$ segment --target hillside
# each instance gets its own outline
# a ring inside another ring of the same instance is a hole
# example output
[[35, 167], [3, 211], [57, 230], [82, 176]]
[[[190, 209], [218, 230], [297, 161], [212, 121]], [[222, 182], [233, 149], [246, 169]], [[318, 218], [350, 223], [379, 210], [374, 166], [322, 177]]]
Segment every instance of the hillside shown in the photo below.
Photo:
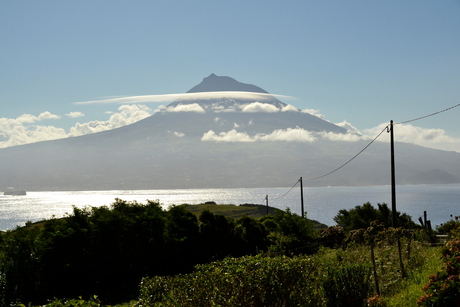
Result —
[[[213, 202], [207, 202], [207, 203], [195, 205], [186, 205], [185, 207], [188, 211], [193, 213], [197, 216], [199, 216], [203, 210], [208, 210], [215, 214], [220, 214], [225, 216], [225, 217], [237, 219], [243, 216], [249, 216], [255, 218], [259, 218], [267, 214], [267, 207], [263, 205], [251, 204], [242, 204], [238, 206], [234, 205], [218, 205]], [[310, 220], [313, 224], [315, 229], [321, 229], [328, 227], [326, 225], [314, 220]], [[273, 215], [282, 210], [272, 207], [268, 206], [268, 214]]]
[[[220, 77], [212, 74], [190, 90], [194, 94], [212, 95], [186, 101], [182, 100], [173, 102], [162, 111], [136, 123], [116, 129], [83, 136], [11, 147], [0, 149], [0, 191], [13, 186], [29, 191], [139, 189], [287, 187], [299, 177], [314, 178], [329, 173], [347, 161], [368, 145], [367, 141], [341, 141], [324, 138], [325, 134], [338, 137], [347, 133], [345, 129], [327, 121], [287, 105], [257, 86], [241, 83], [229, 77]], [[460, 183], [460, 153], [442, 151], [404, 143], [396, 143], [396, 184]], [[304, 180], [306, 186], [336, 186], [381, 185], [390, 183], [390, 164], [388, 136], [383, 134], [378, 141], [374, 143], [356, 159], [338, 172], [318, 180]], [[261, 101], [254, 101], [247, 97], [253, 94], [261, 95]], [[190, 106], [194, 111], [183, 111]], [[234, 92], [237, 97], [227, 98]], [[218, 97], [212, 98], [215, 93], [220, 93]]]

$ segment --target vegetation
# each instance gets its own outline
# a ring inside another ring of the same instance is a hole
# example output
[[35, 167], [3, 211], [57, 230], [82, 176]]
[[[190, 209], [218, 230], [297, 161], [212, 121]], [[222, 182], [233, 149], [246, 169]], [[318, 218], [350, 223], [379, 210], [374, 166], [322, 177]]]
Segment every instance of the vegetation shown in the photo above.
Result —
[[151, 201], [144, 204], [116, 199], [110, 207], [90, 207], [83, 209], [74, 208], [73, 213], [62, 219], [52, 219], [44, 221], [38, 225], [32, 225], [4, 233], [1, 237], [0, 248], [0, 266], [3, 301], [7, 304], [18, 301], [35, 304], [44, 304], [51, 297], [61, 298], [90, 297], [96, 293], [103, 303], [113, 304], [128, 301], [137, 298], [139, 289], [138, 284], [144, 276], [164, 276], [191, 273], [195, 265], [223, 259], [228, 256], [239, 257], [270, 250], [279, 250], [285, 247], [292, 248], [301, 248], [308, 247], [307, 251], [315, 251], [315, 232], [308, 226], [309, 222], [289, 212], [280, 211], [276, 216], [265, 218], [265, 223], [271, 225], [272, 229], [268, 230], [261, 221], [248, 216], [244, 216], [236, 220], [205, 210], [198, 217], [181, 206], [173, 206], [167, 210], [163, 210], [160, 203]]
[[[0, 237], [0, 306], [11, 306], [23, 304], [54, 306], [128, 306], [381, 306], [456, 306], [460, 301], [460, 254], [459, 223], [457, 219], [441, 225], [437, 231], [449, 234], [451, 241], [445, 246], [432, 245], [434, 234], [431, 230], [417, 228], [406, 214], [397, 214], [411, 229], [388, 227], [388, 217], [392, 214], [384, 204], [375, 209], [368, 203], [350, 210], [341, 210], [336, 218], [341, 224], [319, 230], [314, 227], [314, 223], [287, 210], [257, 218], [245, 215], [238, 218], [231, 218], [211, 212], [209, 207], [194, 213], [189, 210], [191, 206], [172, 206], [165, 211], [158, 202], [148, 201], [146, 205], [117, 199], [110, 207], [76, 209], [64, 219], [52, 219], [3, 233]], [[407, 275], [401, 274], [402, 263]]]
[[[349, 231], [355, 229], [360, 229], [369, 227], [372, 221], [378, 221], [379, 223], [383, 223], [384, 227], [392, 227], [392, 212], [386, 203], [378, 204], [378, 208], [375, 208], [368, 202], [361, 206], [357, 206], [353, 209], [348, 210], [344, 209], [340, 210], [338, 214], [334, 218], [335, 223], [346, 231]], [[397, 226], [406, 229], [412, 229], [417, 227], [409, 215], [396, 211], [396, 218]]]

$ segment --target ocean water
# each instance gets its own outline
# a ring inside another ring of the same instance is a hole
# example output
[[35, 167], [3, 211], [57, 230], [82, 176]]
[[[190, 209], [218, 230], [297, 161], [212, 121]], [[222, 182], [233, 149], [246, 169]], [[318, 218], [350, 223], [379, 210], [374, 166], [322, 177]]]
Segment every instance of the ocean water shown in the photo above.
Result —
[[[300, 188], [298, 185], [293, 188], [212, 189], [137, 190], [87, 191], [52, 192], [28, 192], [26, 196], [10, 196], [0, 195], [0, 230], [13, 229], [18, 226], [23, 226], [28, 220], [33, 222], [53, 217], [62, 217], [71, 212], [74, 205], [79, 208], [87, 206], [95, 207], [109, 205], [117, 198], [144, 203], [148, 200], [158, 200], [165, 208], [174, 204], [197, 204], [209, 201], [214, 201], [219, 204], [232, 204], [237, 205], [246, 203], [265, 204], [266, 194], [270, 206], [285, 210], [289, 208], [294, 212], [300, 214], [301, 210], [301, 198]], [[366, 186], [364, 187], [303, 187], [304, 208], [308, 218], [313, 219], [330, 226], [335, 224], [333, 219], [340, 209], [350, 209], [365, 202], [369, 202], [375, 206], [379, 203], [387, 203], [391, 208], [391, 186]], [[452, 185], [418, 185], [396, 186], [396, 202], [398, 211], [406, 213], [413, 217], [414, 222], [418, 222], [418, 217], [422, 217], [425, 211], [433, 226], [438, 225], [450, 219], [450, 215], [460, 215], [460, 184]]]

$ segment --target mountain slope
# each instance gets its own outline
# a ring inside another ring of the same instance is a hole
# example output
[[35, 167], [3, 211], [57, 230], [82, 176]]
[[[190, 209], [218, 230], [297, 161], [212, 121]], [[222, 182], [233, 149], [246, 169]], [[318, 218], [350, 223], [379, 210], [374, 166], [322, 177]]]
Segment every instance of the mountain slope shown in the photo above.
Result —
[[[310, 114], [292, 110], [283, 112], [284, 103], [273, 101], [269, 95], [263, 106], [275, 112], [246, 112], [241, 107], [256, 102], [247, 99], [235, 98], [228, 104], [220, 98], [192, 101], [207, 110], [202, 112], [175, 112], [175, 108], [185, 102], [173, 102], [168, 108], [134, 124], [108, 131], [83, 136], [0, 149], [0, 190], [12, 186], [28, 190], [75, 190], [130, 189], [244, 187], [267, 187], [290, 186], [302, 175], [305, 186], [359, 185], [389, 184], [389, 143], [375, 142], [357, 158], [334, 174], [317, 180], [307, 180], [328, 173], [347, 161], [368, 144], [364, 141], [352, 142], [329, 141], [318, 137], [314, 139], [280, 139], [282, 134], [290, 131], [294, 135], [309, 133], [314, 137], [328, 132], [338, 135], [346, 133], [345, 129]], [[460, 154], [425, 148], [411, 144], [397, 143], [395, 147], [397, 184], [438, 183], [460, 183]], [[239, 93], [244, 90], [265, 91], [258, 87], [246, 85], [230, 78], [212, 75], [191, 90], [209, 90], [204, 93], [234, 90]], [[213, 135], [214, 139], [205, 140], [206, 135]], [[218, 142], [227, 136], [226, 142]], [[229, 108], [232, 112], [221, 112]]]

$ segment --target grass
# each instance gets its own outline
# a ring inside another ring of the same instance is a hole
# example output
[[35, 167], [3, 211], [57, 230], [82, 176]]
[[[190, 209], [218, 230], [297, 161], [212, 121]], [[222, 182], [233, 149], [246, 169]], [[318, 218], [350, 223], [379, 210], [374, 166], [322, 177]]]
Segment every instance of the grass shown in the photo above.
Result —
[[[208, 210], [215, 214], [223, 215], [228, 218], [232, 218], [237, 219], [243, 216], [249, 216], [257, 219], [262, 217], [267, 214], [267, 208], [265, 205], [251, 204], [242, 204], [238, 206], [231, 204], [217, 204], [213, 202], [209, 202], [195, 205], [184, 204], [186, 209], [190, 212], [194, 213], [198, 217], [203, 210]], [[314, 220], [309, 220], [312, 222], [315, 229], [321, 229], [328, 227], [326, 225]], [[282, 212], [282, 210], [268, 206], [268, 214], [272, 215], [278, 212]]]
[[441, 270], [441, 247], [432, 247], [426, 246], [420, 250], [418, 257], [423, 258], [423, 265], [419, 266], [419, 267], [408, 272], [409, 274], [408, 278], [401, 283], [400, 291], [395, 292], [394, 294], [386, 297], [387, 307], [411, 306], [415, 306], [415, 303], [424, 293], [421, 288], [428, 283], [428, 276]]
[[[191, 212], [198, 216], [205, 210], [209, 210], [215, 214], [220, 214], [232, 218], [236, 219], [245, 216], [250, 216], [254, 218], [259, 218], [267, 214], [267, 207], [262, 205], [250, 204], [240, 205], [240, 206], [229, 204], [231, 205], [219, 205], [209, 202], [211, 203], [207, 203], [195, 205], [186, 205], [186, 209]], [[272, 207], [268, 207], [268, 214], [274, 214], [280, 210]]]
[[[408, 274], [407, 278], [402, 278], [400, 274], [396, 245], [383, 245], [375, 249], [381, 296], [381, 300], [384, 302], [386, 307], [395, 307], [416, 306], [416, 302], [424, 293], [422, 288], [428, 281], [428, 276], [440, 270], [442, 266], [441, 261], [441, 247], [437, 246], [435, 247], [419, 242], [411, 242], [411, 255], [409, 260], [404, 250], [407, 246], [407, 242], [402, 241], [405, 267]], [[366, 246], [359, 245], [352, 247], [348, 247], [346, 250], [322, 248], [317, 254], [312, 256], [324, 267], [330, 267], [354, 264], [370, 265], [370, 249]]]

